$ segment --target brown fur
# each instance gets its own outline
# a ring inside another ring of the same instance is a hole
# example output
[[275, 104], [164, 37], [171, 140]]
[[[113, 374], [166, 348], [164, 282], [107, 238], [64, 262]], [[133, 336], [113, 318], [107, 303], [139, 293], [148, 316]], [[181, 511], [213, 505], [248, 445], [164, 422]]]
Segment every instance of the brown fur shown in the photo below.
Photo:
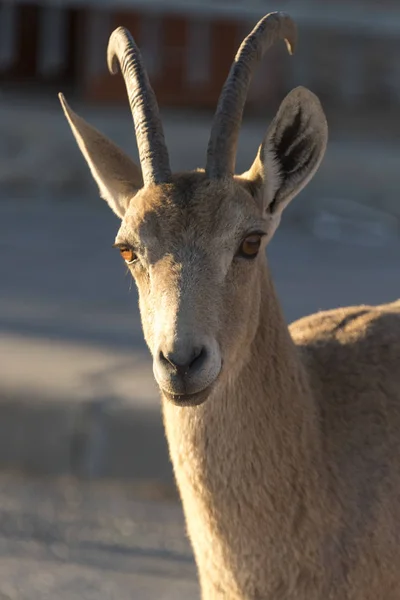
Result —
[[207, 402], [197, 407], [178, 407], [163, 401], [165, 425], [172, 459], [198, 567], [204, 598], [308, 600], [327, 598], [341, 600], [398, 599], [400, 592], [399, 497], [400, 413], [400, 302], [378, 308], [362, 307], [334, 310], [303, 319], [286, 328], [262, 252], [254, 263], [237, 265], [220, 283], [219, 271], [212, 267], [232, 245], [233, 232], [243, 230], [243, 222], [261, 221], [259, 208], [239, 179], [216, 191], [201, 173], [177, 176], [176, 182], [162, 189], [144, 191], [129, 209], [117, 239], [127, 239], [128, 231], [138, 232], [145, 240], [153, 279], [136, 271], [144, 332], [150, 349], [154, 348], [154, 324], [160, 316], [164, 327], [173, 324], [180, 302], [182, 269], [190, 243], [196, 244], [200, 258], [196, 268], [191, 261], [193, 282], [187, 296], [192, 321], [189, 326], [212, 330], [220, 345], [225, 367]]
[[165, 423], [173, 461], [199, 569], [204, 598], [308, 600], [330, 598], [337, 600], [396, 600], [400, 592], [399, 495], [400, 409], [400, 352], [398, 341], [400, 334], [400, 304], [368, 309], [358, 322], [343, 326], [343, 318], [359, 313], [359, 309], [342, 309], [310, 317], [290, 326], [295, 346], [288, 335], [268, 276], [260, 273], [262, 281], [262, 318], [251, 349], [251, 358], [236, 377], [202, 406], [194, 409], [178, 409], [164, 403]]
[[[380, 307], [356, 307], [325, 312], [303, 319], [287, 328], [271, 280], [264, 250], [278, 225], [285, 205], [309, 182], [323, 157], [327, 136], [326, 120], [315, 96], [300, 87], [285, 99], [250, 170], [241, 176], [211, 180], [201, 171], [173, 176], [169, 183], [143, 186], [129, 158], [64, 105], [71, 127], [103, 196], [123, 221], [115, 242], [132, 247], [139, 259], [130, 267], [138, 287], [143, 331], [158, 371], [168, 443], [199, 573], [203, 600], [399, 600], [400, 594], [400, 302]], [[160, 356], [179, 346], [190, 349], [207, 342], [208, 360], [196, 375], [202, 404], [178, 405], [185, 392], [178, 389], [175, 375], [161, 377]], [[236, 254], [244, 238], [258, 229], [266, 233], [257, 259], [248, 260]]]

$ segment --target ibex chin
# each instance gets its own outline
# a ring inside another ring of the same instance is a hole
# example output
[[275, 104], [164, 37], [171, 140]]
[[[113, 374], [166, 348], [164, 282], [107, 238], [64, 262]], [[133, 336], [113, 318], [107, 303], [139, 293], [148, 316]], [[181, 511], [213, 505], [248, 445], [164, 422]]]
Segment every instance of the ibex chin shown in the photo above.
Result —
[[283, 38], [291, 52], [297, 39], [294, 22], [283, 13], [271, 13], [261, 20], [240, 47], [221, 94], [211, 130], [205, 170], [172, 174], [157, 103], [137, 48], [128, 31], [120, 27], [109, 37], [108, 66], [113, 74], [121, 67], [134, 120], [141, 169], [120, 149], [71, 110], [61, 95], [62, 105], [77, 142], [106, 201], [122, 221], [115, 243], [137, 283], [144, 335], [153, 357], [154, 375], [160, 389], [168, 443], [198, 569], [203, 599], [211, 600], [400, 600], [400, 302], [378, 307], [363, 306], [327, 311], [300, 320], [287, 329], [263, 251], [280, 223], [282, 211], [315, 174], [325, 152], [328, 126], [318, 98], [305, 88], [297, 88], [286, 97], [265, 136], [250, 170], [241, 175], [234, 175], [237, 142], [246, 95], [253, 70], [272, 43]]

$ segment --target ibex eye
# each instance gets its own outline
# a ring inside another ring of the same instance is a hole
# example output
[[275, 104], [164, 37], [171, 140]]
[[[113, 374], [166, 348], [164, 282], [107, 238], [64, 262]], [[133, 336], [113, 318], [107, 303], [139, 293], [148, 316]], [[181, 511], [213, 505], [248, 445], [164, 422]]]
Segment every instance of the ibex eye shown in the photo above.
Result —
[[247, 237], [243, 240], [239, 249], [238, 255], [244, 258], [253, 259], [257, 256], [261, 243], [262, 238], [262, 234], [254, 234]]
[[135, 262], [137, 260], [137, 256], [133, 250], [132, 248], [126, 247], [119, 247], [119, 250], [122, 257], [127, 264], [131, 264]]

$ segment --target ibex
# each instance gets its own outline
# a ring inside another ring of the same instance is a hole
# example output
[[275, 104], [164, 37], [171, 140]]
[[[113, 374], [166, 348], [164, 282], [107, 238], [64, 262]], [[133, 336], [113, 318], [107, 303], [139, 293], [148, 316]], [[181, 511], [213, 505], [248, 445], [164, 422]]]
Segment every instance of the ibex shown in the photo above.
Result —
[[287, 329], [268, 269], [265, 248], [280, 222], [283, 210], [316, 173], [327, 145], [327, 123], [318, 98], [305, 88], [297, 88], [284, 99], [249, 170], [241, 175], [234, 174], [238, 136], [246, 95], [253, 69], [273, 42], [285, 39], [290, 52], [296, 44], [296, 26], [287, 14], [271, 13], [261, 20], [240, 47], [222, 91], [211, 130], [205, 169], [172, 175], [157, 103], [137, 47], [127, 30], [118, 27], [111, 35], [108, 48], [108, 65], [112, 73], [122, 70], [134, 121], [141, 169], [118, 147], [74, 113], [60, 95], [66, 117], [102, 195], [122, 221], [115, 243], [137, 283], [144, 336], [152, 354], [154, 375], [160, 389], [168, 444], [198, 570], [204, 600], [400, 600], [400, 302], [378, 307], [362, 306], [321, 312], [294, 323]]

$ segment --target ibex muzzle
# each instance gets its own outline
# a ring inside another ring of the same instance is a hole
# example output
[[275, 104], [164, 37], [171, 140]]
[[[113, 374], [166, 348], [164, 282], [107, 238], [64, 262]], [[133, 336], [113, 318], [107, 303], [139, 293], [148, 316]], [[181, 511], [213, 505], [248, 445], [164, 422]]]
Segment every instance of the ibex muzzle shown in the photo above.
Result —
[[214, 383], [220, 373], [221, 365], [221, 356], [217, 343], [213, 340], [200, 341], [200, 338], [194, 339], [189, 337], [176, 340], [172, 343], [161, 345], [154, 357], [153, 370], [157, 383], [169, 399], [178, 404], [184, 404], [189, 403], [193, 405], [202, 402], [210, 393], [209, 387]]

